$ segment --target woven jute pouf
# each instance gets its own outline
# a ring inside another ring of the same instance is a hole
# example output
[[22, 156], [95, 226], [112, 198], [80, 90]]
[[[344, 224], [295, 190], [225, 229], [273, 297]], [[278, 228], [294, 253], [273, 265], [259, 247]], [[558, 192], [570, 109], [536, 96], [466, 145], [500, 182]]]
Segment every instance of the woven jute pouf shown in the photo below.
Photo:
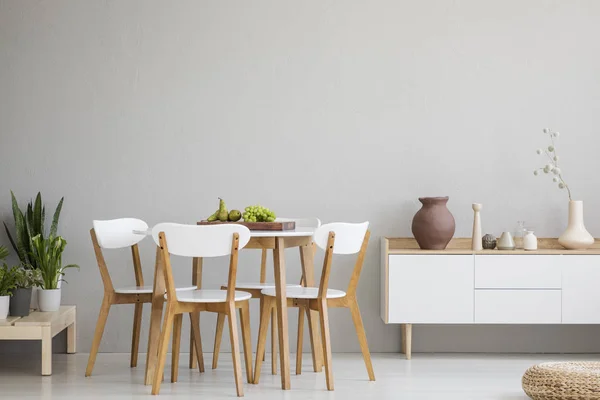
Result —
[[522, 379], [522, 383], [523, 389], [528, 396], [535, 400], [577, 400], [600, 399], [600, 362], [551, 362], [535, 365], [529, 368], [525, 373]]

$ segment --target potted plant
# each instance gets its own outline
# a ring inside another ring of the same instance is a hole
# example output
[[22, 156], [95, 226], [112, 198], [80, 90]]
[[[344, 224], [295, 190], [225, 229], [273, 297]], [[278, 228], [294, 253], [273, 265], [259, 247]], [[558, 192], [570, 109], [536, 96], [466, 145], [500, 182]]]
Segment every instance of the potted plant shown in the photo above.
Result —
[[[30, 201], [24, 210], [20, 210], [16, 197], [11, 190], [12, 209], [14, 220], [14, 231], [12, 235], [8, 227], [4, 222], [4, 226], [10, 242], [22, 264], [28, 268], [38, 269], [37, 262], [31, 256], [32, 238], [37, 235], [41, 235], [42, 238], [46, 237], [45, 220], [45, 209], [40, 191], [36, 196], [35, 201]], [[58, 224], [64, 198], [61, 198], [55, 210], [51, 224], [49, 236], [56, 236], [57, 232]], [[31, 308], [38, 308], [37, 295], [37, 287], [32, 292], [32, 297]]]
[[9, 311], [11, 316], [28, 316], [30, 312], [30, 308], [32, 292], [32, 287], [37, 287], [42, 285], [41, 272], [37, 269], [25, 268], [21, 266], [13, 267], [15, 288], [13, 290]]
[[38, 302], [40, 311], [56, 311], [60, 308], [61, 290], [59, 283], [64, 275], [67, 268], [79, 268], [78, 264], [62, 265], [62, 255], [67, 243], [61, 236], [51, 236], [44, 238], [39, 234], [31, 238], [32, 243], [30, 257], [36, 263], [37, 267], [40, 271], [42, 280], [41, 289], [38, 294]]
[[5, 263], [0, 267], [0, 320], [7, 318], [9, 310], [10, 297], [15, 286], [14, 281], [14, 274], [10, 267]]

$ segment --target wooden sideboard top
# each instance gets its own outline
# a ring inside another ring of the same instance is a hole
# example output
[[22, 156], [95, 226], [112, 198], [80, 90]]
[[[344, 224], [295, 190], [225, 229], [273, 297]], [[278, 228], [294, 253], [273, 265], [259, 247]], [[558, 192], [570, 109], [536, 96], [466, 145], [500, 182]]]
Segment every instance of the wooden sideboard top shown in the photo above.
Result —
[[390, 254], [430, 254], [459, 255], [470, 255], [474, 254], [485, 255], [513, 255], [517, 254], [522, 255], [591, 255], [600, 255], [600, 239], [595, 239], [595, 243], [588, 249], [584, 250], [568, 250], [563, 248], [558, 242], [558, 238], [538, 238], [538, 250], [532, 251], [527, 251], [522, 249], [510, 250], [487, 250], [475, 251], [471, 249], [471, 238], [453, 238], [444, 250], [421, 250], [414, 238], [400, 238], [384, 237], [383, 240], [387, 248], [383, 250]]

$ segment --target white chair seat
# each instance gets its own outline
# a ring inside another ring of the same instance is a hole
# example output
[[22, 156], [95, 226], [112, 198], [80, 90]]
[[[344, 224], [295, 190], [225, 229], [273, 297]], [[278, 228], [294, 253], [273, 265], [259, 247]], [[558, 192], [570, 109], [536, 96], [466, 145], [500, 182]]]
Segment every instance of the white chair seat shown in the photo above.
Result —
[[[275, 284], [273, 283], [265, 283], [247, 282], [243, 282], [241, 283], [236, 283], [235, 287], [237, 288], [235, 289], [264, 289], [275, 288]], [[288, 288], [295, 287], [302, 287], [301, 285], [295, 284], [289, 284], [285, 286]], [[226, 287], [227, 285], [228, 284], [224, 284], [221, 286]]]
[[[316, 299], [318, 296], [319, 288], [313, 287], [298, 287], [286, 288], [286, 298], [307, 299]], [[346, 296], [346, 293], [344, 291], [333, 289], [328, 289], [326, 298], [341, 298]], [[268, 296], [276, 296], [275, 288], [269, 288], [262, 290], [261, 294]]]
[[[180, 292], [177, 293], [177, 300], [181, 302], [192, 303], [224, 303], [226, 300], [227, 290], [211, 290], [199, 289], [201, 290], [196, 290]], [[235, 291], [235, 301], [241, 301], [251, 299], [251, 294], [243, 291]], [[164, 298], [168, 298], [166, 294]]]
[[[132, 286], [128, 287], [119, 288], [115, 289], [115, 293], [126, 294], [147, 294], [153, 292], [153, 286]], [[193, 286], [191, 287], [177, 288], [176, 291], [189, 291], [197, 289], [197, 287]]]

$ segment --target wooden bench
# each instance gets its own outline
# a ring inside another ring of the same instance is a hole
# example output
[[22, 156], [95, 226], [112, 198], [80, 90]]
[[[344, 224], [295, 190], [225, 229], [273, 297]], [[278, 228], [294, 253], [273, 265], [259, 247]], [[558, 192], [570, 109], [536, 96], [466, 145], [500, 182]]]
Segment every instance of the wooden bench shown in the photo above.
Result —
[[76, 352], [76, 306], [61, 306], [59, 310], [55, 312], [43, 312], [35, 311], [26, 317], [20, 317], [10, 316], [5, 320], [0, 320], [0, 340], [42, 340], [42, 366], [41, 375], [52, 375], [52, 338], [67, 328], [67, 353], [71, 354]]

